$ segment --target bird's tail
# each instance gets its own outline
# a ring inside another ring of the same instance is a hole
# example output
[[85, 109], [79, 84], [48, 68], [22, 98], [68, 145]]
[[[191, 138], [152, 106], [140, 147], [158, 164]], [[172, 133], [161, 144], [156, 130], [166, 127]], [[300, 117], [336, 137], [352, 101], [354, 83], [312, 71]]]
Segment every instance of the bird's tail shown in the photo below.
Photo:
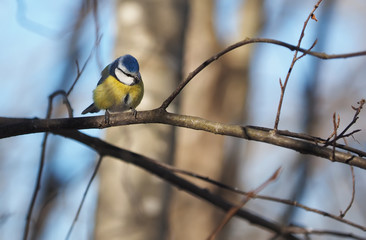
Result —
[[81, 114], [91, 113], [95, 113], [100, 111], [101, 110], [97, 108], [94, 104], [93, 102], [92, 104], [85, 109]]

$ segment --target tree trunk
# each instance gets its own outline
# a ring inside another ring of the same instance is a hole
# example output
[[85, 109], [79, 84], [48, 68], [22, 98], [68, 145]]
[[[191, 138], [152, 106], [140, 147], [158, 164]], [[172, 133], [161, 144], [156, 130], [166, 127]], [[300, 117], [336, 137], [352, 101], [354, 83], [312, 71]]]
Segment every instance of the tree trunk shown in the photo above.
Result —
[[[177, 129], [177, 146], [175, 158], [175, 162], [176, 166], [182, 169], [192, 171], [214, 179], [220, 179], [222, 173], [223, 147], [224, 137], [220, 136], [215, 136], [209, 133], [184, 129]], [[170, 238], [175, 240], [184, 239], [205, 239], [216, 224], [218, 219], [217, 216], [218, 211], [212, 206], [184, 192], [174, 191], [171, 205]], [[196, 1], [192, 0], [191, 4], [188, 29], [186, 38], [185, 59], [185, 76], [212, 55], [219, 49], [212, 22], [213, 18], [213, 1], [207, 0]], [[223, 98], [223, 92], [220, 88], [221, 74], [221, 62], [219, 61], [209, 66], [194, 79], [181, 94], [181, 113], [198, 116], [219, 121], [221, 118], [222, 110], [221, 106]], [[214, 190], [211, 186], [200, 181], [190, 179], [201, 186], [209, 189]]]
[[[249, 78], [248, 70], [251, 57], [252, 48], [248, 46], [230, 53], [208, 67], [195, 78], [183, 92], [182, 99], [181, 113], [198, 116], [221, 122], [242, 122], [245, 118], [245, 110]], [[236, 174], [238, 155], [237, 156], [239, 146], [235, 140], [230, 142], [232, 153], [225, 150], [225, 137], [214, 135], [208, 133], [183, 129], [177, 129], [177, 135], [176, 166], [182, 169], [192, 171], [216, 180], [224, 179], [229, 183], [234, 183], [236, 179]], [[221, 211], [202, 201], [183, 192], [175, 191], [171, 206], [171, 220], [170, 239], [206, 239], [218, 224], [223, 216]], [[207, 59], [222, 49], [217, 41], [213, 25], [214, 2], [208, 0], [196, 1], [192, 0], [188, 31], [186, 36], [185, 69], [186, 75]], [[250, 37], [257, 34], [261, 26], [262, 20], [262, 1], [247, 1], [241, 15], [246, 19], [242, 21], [240, 37]], [[211, 185], [197, 180], [197, 184], [212, 191], [219, 191]], [[236, 40], [230, 39], [231, 44]]]
[[[181, 76], [182, 54], [187, 4], [183, 1], [160, 0], [158, 5], [154, 2], [136, 1], [119, 1], [116, 8], [117, 22], [117, 35], [116, 57], [128, 53], [136, 57], [140, 64], [140, 70], [145, 87], [145, 94], [142, 102], [136, 111], [157, 108], [162, 102], [175, 88]], [[133, 166], [105, 158], [101, 166], [100, 173], [100, 189], [95, 232], [95, 239], [162, 239], [165, 234], [164, 208], [166, 199], [166, 186], [157, 178]], [[173, 138], [172, 127], [160, 125], [135, 125], [108, 129], [106, 140], [114, 144], [160, 161], [166, 162], [171, 159]], [[172, 105], [170, 110], [175, 109]]]

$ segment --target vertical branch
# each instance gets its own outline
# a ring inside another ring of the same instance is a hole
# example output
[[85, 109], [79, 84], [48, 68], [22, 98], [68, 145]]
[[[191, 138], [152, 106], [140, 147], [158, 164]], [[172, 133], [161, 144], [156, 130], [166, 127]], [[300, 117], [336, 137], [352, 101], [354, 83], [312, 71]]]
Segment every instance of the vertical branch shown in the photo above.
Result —
[[[23, 240], [27, 240], [29, 232], [32, 215], [33, 211], [41, 185], [41, 182], [43, 173], [45, 158], [45, 154], [47, 141], [49, 133], [50, 132], [46, 132], [43, 139], [42, 146], [40, 161], [37, 176], [35, 188], [32, 195], [31, 202], [28, 209], [26, 217], [26, 224], [23, 236]], [[49, 96], [48, 111], [47, 109], [46, 119], [50, 119], [52, 111], [52, 104], [53, 100], [57, 95], [61, 95], [64, 97], [64, 101], [68, 109], [69, 115], [71, 119], [72, 117], [72, 111], [71, 106], [64, 91], [58, 91]]]
[[[46, 148], [49, 132], [46, 132], [43, 139], [42, 146], [40, 161], [37, 175], [36, 184], [27, 213], [26, 218], [26, 224], [23, 236], [23, 240], [27, 240], [29, 232], [32, 215], [33, 211], [41, 185], [41, 182], [43, 173], [45, 158], [45, 154]], [[70, 88], [67, 93], [65, 91], [61, 90], [55, 92], [49, 96], [48, 108], [46, 116], [46, 119], [50, 119], [52, 112], [53, 108], [52, 103], [54, 98], [58, 95], [63, 96], [63, 101], [66, 106], [70, 118], [73, 118], [73, 111], [70, 103], [67, 97], [72, 92], [73, 88], [83, 72], [92, 54], [92, 52], [86, 61], [83, 66], [83, 67], [80, 71], [79, 67], [78, 62], [76, 62], [77, 70], [77, 75], [74, 82]]]
[[96, 40], [94, 47], [91, 51], [88, 57], [84, 63], [81, 69], [80, 70], [79, 62], [77, 60], [75, 61], [77, 70], [77, 76], [76, 76], [74, 81], [69, 90], [67, 91], [66, 96], [69, 96], [74, 87], [82, 74], [84, 71], [94, 52], [95, 50], [96, 52], [97, 48], [99, 45], [102, 38], [102, 35], [100, 35]]
[[45, 157], [45, 153], [46, 145], [49, 133], [50, 132], [45, 132], [42, 144], [42, 149], [39, 166], [37, 176], [35, 189], [34, 189], [30, 205], [29, 206], [26, 217], [26, 224], [23, 236], [23, 240], [27, 240], [29, 232], [31, 220], [32, 215], [33, 211], [40, 187], [41, 180], [43, 171]]
[[340, 211], [340, 217], [343, 218], [350, 209], [352, 207], [355, 197], [355, 175], [353, 166], [350, 166], [352, 177], [352, 193], [351, 200], [349, 204], [345, 210], [344, 212]]
[[333, 136], [334, 134], [333, 148], [332, 148], [333, 150], [332, 161], [335, 161], [335, 157], [336, 145], [337, 134], [337, 130], [339, 127], [340, 122], [340, 118], [338, 114], [338, 122], [336, 119], [336, 113], [334, 113], [333, 116], [333, 125], [334, 129]]
[[[277, 131], [279, 123], [282, 106], [285, 92], [287, 84], [293, 68], [297, 60], [298, 60], [304, 56], [305, 56], [306, 52], [298, 58], [299, 49], [301, 45], [301, 43], [305, 34], [305, 30], [310, 19], [314, 19], [316, 22], [316, 19], [314, 13], [319, 6], [322, 1], [323, 0], [319, 0], [305, 21], [304, 24], [300, 37], [298, 41], [297, 48], [295, 51], [291, 64], [285, 79], [284, 83], [280, 82], [281, 92], [280, 98], [277, 111], [274, 127], [274, 130]], [[308, 51], [309, 51], [315, 46], [316, 42], [316, 40], [313, 45], [310, 47]]]
[[86, 198], [88, 192], [90, 188], [91, 184], [93, 181], [99, 169], [100, 165], [102, 161], [103, 156], [100, 156], [100, 157], [96, 165], [91, 177], [85, 190], [81, 201], [80, 203], [76, 214], [65, 239], [68, 240], [70, 237], [73, 229], [80, 214], [80, 212]]
[[208, 238], [208, 240], [213, 240], [215, 239], [217, 235], [222, 229], [238, 211], [251, 199], [255, 197], [261, 191], [270, 183], [277, 179], [278, 176], [280, 172], [281, 168], [279, 168], [272, 174], [273, 175], [258, 187], [255, 190], [248, 192], [247, 196], [241, 201], [241, 203], [236, 206], [232, 207], [227, 213], [224, 218], [221, 222], [211, 234]]
[[[36, 203], [38, 194], [41, 187], [42, 177], [44, 168], [45, 160], [45, 156], [48, 137], [49, 133], [47, 131], [43, 137], [41, 154], [35, 186], [27, 213], [25, 227], [23, 235], [23, 239], [26, 240], [29, 234], [32, 216]], [[61, 95], [63, 98], [63, 102], [66, 106], [70, 118], [74, 117], [73, 116], [73, 111], [70, 103], [67, 98], [73, 89], [76, 83], [80, 77], [92, 55], [93, 50], [80, 71], [78, 63], [76, 63], [77, 69], [77, 75], [72, 85], [67, 93], [64, 91], [57, 91], [49, 96], [48, 108], [46, 118], [50, 120], [53, 108], [52, 104], [53, 100], [57, 95]], [[31, 30], [43, 35], [49, 35], [53, 37], [57, 37], [61, 34], [55, 34], [53, 30], [47, 28], [31, 20], [27, 19], [25, 15], [26, 7], [24, 1], [18, 0], [18, 17], [19, 23], [23, 25]], [[94, 49], [98, 46], [100, 41], [99, 32], [99, 26], [97, 23], [97, 0], [94, 0], [94, 7], [95, 5], [94, 13], [93, 11], [96, 24], [96, 43]], [[81, 14], [74, 29], [78, 29], [85, 18], [86, 14]], [[74, 44], [75, 41], [71, 40], [71, 44]], [[79, 31], [74, 31], [75, 34]]]

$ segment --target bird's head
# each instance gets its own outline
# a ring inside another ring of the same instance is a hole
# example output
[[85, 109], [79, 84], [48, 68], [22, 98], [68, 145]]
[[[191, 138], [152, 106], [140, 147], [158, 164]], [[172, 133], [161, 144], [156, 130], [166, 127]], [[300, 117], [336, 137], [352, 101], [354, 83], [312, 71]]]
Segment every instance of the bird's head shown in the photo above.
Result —
[[139, 70], [139, 65], [137, 59], [132, 56], [128, 54], [127, 54], [116, 59], [113, 63], [111, 69], [112, 72], [119, 81], [127, 85], [133, 85], [138, 83], [143, 80], [142, 79]]

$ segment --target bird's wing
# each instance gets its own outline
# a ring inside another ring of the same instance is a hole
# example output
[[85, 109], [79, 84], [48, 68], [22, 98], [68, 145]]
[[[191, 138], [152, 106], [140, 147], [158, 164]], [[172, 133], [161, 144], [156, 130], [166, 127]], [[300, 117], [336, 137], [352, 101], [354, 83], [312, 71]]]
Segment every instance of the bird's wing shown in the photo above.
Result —
[[110, 73], [109, 74], [111, 64], [107, 65], [104, 69], [101, 74], [101, 77], [97, 85], [98, 85], [102, 84], [109, 75]]

